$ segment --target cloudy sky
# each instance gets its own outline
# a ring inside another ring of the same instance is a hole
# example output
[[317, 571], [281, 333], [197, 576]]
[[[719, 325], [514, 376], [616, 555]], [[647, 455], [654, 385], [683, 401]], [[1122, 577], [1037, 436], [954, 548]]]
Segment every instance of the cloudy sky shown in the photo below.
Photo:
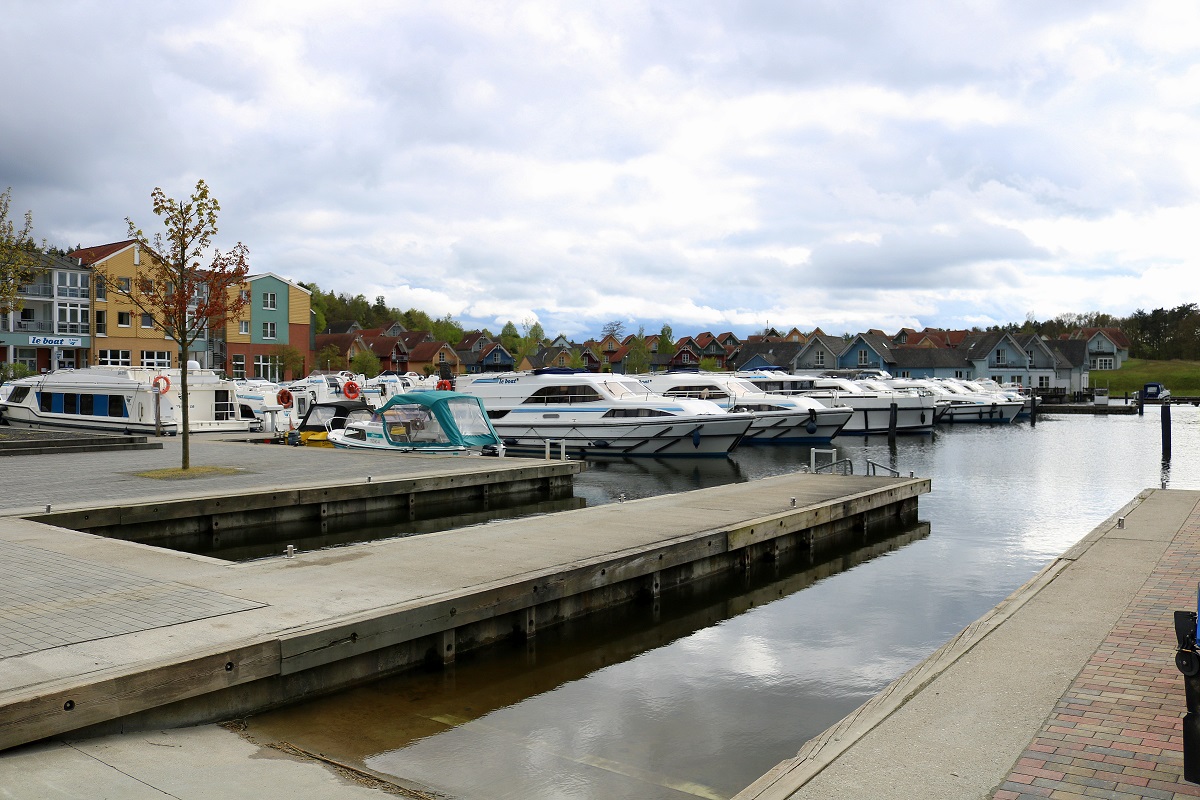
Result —
[[222, 204], [218, 245], [248, 244], [254, 269], [491, 328], [537, 319], [550, 334], [591, 335], [610, 319], [652, 331], [669, 322], [677, 333], [821, 326], [827, 333], [907, 326], [967, 327], [1098, 310], [1120, 315], [1200, 300], [1200, 6], [1191, 3], [1024, 0], [950, 2], [822, 0], [627, 2], [215, 2], [0, 0], [6, 32], [0, 58], [7, 81], [0, 130], [0, 189], [12, 186], [14, 211], [33, 210], [36, 235], [64, 247], [125, 239], [127, 216], [151, 230], [150, 190], [184, 198], [202, 177]]

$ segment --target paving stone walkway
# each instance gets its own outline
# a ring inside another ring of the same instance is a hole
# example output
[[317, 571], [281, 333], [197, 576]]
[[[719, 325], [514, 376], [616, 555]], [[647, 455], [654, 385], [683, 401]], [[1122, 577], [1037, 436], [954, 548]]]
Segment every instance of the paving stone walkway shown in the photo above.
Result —
[[993, 800], [1084, 800], [1089, 798], [1166, 800], [1200, 796], [1200, 786], [1182, 780], [1182, 738], [1180, 720], [1185, 710], [1183, 679], [1176, 669], [1173, 611], [1194, 609], [1200, 569], [1200, 510], [1191, 515], [1132, 602], [1060, 701], [999, 789], [993, 795]]
[[0, 540], [0, 564], [4, 565], [4, 579], [0, 584], [0, 659], [31, 652], [233, 613], [264, 605], [170, 581], [155, 580], [114, 567], [86, 561], [36, 547]]

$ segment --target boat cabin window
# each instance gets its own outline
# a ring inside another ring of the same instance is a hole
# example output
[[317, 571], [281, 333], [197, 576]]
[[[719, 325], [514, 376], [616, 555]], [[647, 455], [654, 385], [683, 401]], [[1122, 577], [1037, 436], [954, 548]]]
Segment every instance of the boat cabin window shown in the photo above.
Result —
[[584, 384], [578, 385], [569, 385], [549, 386], [539, 389], [524, 401], [524, 404], [567, 404], [599, 401], [601, 397], [594, 387]]
[[15, 404], [22, 403], [27, 397], [29, 390], [29, 386], [18, 386], [13, 389], [8, 399], [11, 403]]
[[[37, 393], [38, 407], [44, 413], [66, 414], [78, 416], [97, 416], [128, 417], [122, 395], [115, 395], [68, 393], [43, 391]], [[13, 403], [21, 402], [27, 397], [29, 387], [16, 387], [8, 400]]]
[[669, 412], [653, 408], [644, 407], [642, 408], [612, 408], [604, 414], [604, 417], [612, 418], [619, 417], [645, 417], [674, 416]]

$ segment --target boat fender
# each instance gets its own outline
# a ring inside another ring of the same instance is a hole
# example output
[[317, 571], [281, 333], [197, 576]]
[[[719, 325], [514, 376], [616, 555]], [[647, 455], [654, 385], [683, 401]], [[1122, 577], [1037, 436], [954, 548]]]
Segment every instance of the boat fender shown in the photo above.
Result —
[[347, 381], [342, 388], [343, 395], [348, 399], [353, 400], [358, 398], [360, 394], [359, 386], [353, 381]]
[[997, 404], [992, 402], [989, 412], [989, 418], [995, 415], [997, 411]]
[[809, 418], [807, 423], [805, 429], [810, 435], [815, 434], [817, 430], [817, 413], [815, 409], [809, 409]]
[[923, 425], [926, 421], [926, 415], [925, 411], [922, 411], [920, 417], [920, 421]]
[[287, 388], [282, 388], [278, 391], [276, 399], [279, 404], [285, 408], [291, 408], [293, 404], [293, 395]]
[[169, 391], [171, 383], [168, 377], [164, 375], [159, 375], [152, 380], [152, 385], [158, 393], [163, 394]]

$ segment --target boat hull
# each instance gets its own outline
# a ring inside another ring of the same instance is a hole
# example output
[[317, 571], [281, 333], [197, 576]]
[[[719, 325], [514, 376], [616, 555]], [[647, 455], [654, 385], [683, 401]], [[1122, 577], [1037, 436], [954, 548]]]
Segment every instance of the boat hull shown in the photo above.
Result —
[[753, 421], [749, 415], [690, 417], [636, 417], [586, 421], [556, 420], [539, 412], [510, 414], [491, 422], [509, 452], [544, 453], [549, 442], [551, 453], [557, 453], [564, 444], [567, 452], [578, 456], [643, 457], [724, 457], [742, 441]]
[[831, 408], [822, 410], [754, 412], [755, 419], [742, 442], [746, 445], [785, 444], [827, 444], [842, 431], [853, 415], [850, 409]]
[[952, 404], [947, 407], [945, 412], [941, 417], [939, 421], [952, 424], [967, 423], [1011, 423], [1020, 415], [1022, 408], [1022, 403], [1018, 401], [1013, 402], [983, 403], [970, 403]]

